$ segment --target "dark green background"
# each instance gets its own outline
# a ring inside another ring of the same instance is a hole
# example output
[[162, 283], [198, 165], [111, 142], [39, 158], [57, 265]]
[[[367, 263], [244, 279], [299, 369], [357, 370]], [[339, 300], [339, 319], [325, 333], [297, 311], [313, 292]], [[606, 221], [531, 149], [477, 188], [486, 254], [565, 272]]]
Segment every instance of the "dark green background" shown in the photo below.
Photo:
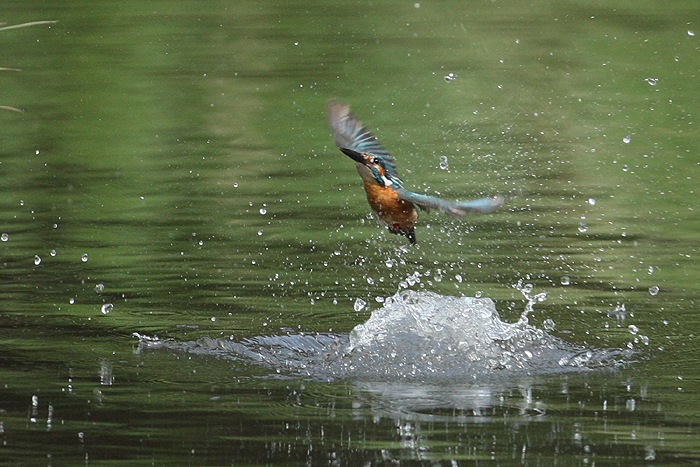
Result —
[[[9, 24], [56, 19], [56, 24], [0, 31], [0, 67], [21, 69], [0, 71], [0, 104], [25, 110], [23, 114], [0, 109], [0, 231], [10, 237], [0, 244], [0, 460], [12, 464], [142, 464], [381, 463], [397, 460], [546, 464], [639, 464], [652, 457], [664, 465], [700, 461], [699, 320], [698, 92], [700, 11], [696, 1], [527, 2], [503, 1], [396, 2], [20, 2], [0, 5], [0, 20]], [[522, 278], [550, 296], [529, 318], [534, 325], [553, 319], [557, 336], [580, 346], [637, 349], [638, 362], [615, 372], [505, 378], [497, 383], [450, 385], [355, 381], [325, 383], [269, 377], [267, 368], [166, 350], [139, 353], [134, 332], [188, 341], [204, 336], [236, 340], [291, 331], [349, 333], [416, 271], [423, 277], [413, 288], [442, 294], [492, 297], [504, 320], [516, 321], [525, 305], [513, 285]], [[509, 199], [504, 211], [459, 221], [433, 213], [422, 216], [416, 249], [398, 249], [406, 240], [391, 235], [372, 220], [353, 164], [334, 147], [323, 113], [328, 97], [345, 99], [395, 156], [407, 187], [456, 199], [503, 193]], [[358, 297], [371, 305], [358, 313], [352, 307]], [[440, 170], [440, 156], [448, 157], [449, 170]], [[109, 315], [99, 311], [106, 302], [114, 305]]]

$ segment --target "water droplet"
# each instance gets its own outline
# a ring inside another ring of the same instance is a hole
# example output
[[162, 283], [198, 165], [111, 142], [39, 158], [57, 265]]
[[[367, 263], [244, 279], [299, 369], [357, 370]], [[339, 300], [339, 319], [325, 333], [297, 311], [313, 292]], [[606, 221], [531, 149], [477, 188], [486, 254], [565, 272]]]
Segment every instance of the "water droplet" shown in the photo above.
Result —
[[267, 214], [267, 210], [265, 206], [264, 206], [259, 209], [259, 213], [262, 215], [266, 215]]
[[624, 304], [617, 304], [615, 308], [615, 309], [607, 311], [607, 315], [614, 318], [618, 321], [623, 321], [625, 320], [627, 316], [626, 307]]
[[636, 335], [639, 331], [639, 329], [634, 325], [629, 325], [628, 328], [629, 332], [634, 335]]
[[5, 233], [2, 233], [0, 236], [0, 240], [3, 242], [7, 242], [9, 239], [9, 234]]
[[656, 453], [654, 447], [648, 444], [645, 448], [645, 455], [644, 460], [648, 462], [655, 461], [656, 459]]
[[624, 164], [622, 168], [624, 172], [628, 172], [629, 170], [629, 166], [626, 164]]
[[105, 315], [109, 313], [113, 310], [113, 305], [110, 303], [105, 303], [107, 304], [103, 304], [101, 308], [101, 313]]
[[54, 249], [53, 248], [50, 252], [50, 256], [55, 257], [57, 254], [56, 250]]
[[420, 282], [420, 273], [416, 272], [415, 273], [407, 277], [406, 281], [410, 287]]
[[440, 160], [439, 165], [440, 169], [445, 170], [449, 170], [449, 165], [447, 156], [440, 156]]
[[364, 309], [367, 304], [363, 299], [359, 298], [357, 298], [355, 302], [353, 307], [356, 312], [358, 312]]
[[658, 84], [658, 78], [647, 77], [645, 80], [649, 85], [654, 86]]
[[650, 275], [654, 273], [654, 266], [649, 266], [648, 269], [648, 274]]
[[688, 36], [692, 36], [691, 37], [695, 36], [695, 32], [692, 30], [688, 30], [687, 32]]
[[566, 286], [570, 285], [570, 277], [568, 276], [562, 276], [560, 280], [561, 284], [561, 285]]
[[480, 298], [482, 296], [483, 292], [481, 291], [476, 291], [475, 294], [475, 298]]
[[578, 230], [579, 232], [583, 233], [587, 232], [588, 228], [588, 227], [586, 223], [582, 221], [582, 222], [579, 223]]
[[97, 285], [96, 283], [95, 289], [96, 293], [101, 293], [103, 292], [105, 287], [104, 284], [100, 283], [98, 283]]
[[459, 283], [463, 282], [463, 279], [461, 275], [456, 273], [455, 278]]
[[209, 319], [213, 322], [216, 322], [217, 318], [213, 316], [214, 317], [212, 317]]
[[650, 286], [648, 290], [650, 294], [650, 295], [655, 296], [659, 293], [660, 289], [658, 286]]
[[257, 235], [260, 236], [262, 236], [264, 232], [262, 231], [264, 230], [259, 230], [258, 232], [257, 230]]
[[592, 206], [596, 204], [596, 202], [595, 198], [589, 198], [588, 200], [588, 204]]
[[420, 3], [415, 3], [414, 6], [414, 8], [418, 9], [421, 6]]
[[87, 262], [89, 258], [87, 253], [84, 253], [81, 257], [81, 261], [83, 262]]
[[38, 149], [35, 150], [35, 155], [39, 155], [40, 154], [40, 150]]
[[543, 326], [545, 330], [549, 331], [553, 331], [554, 330], [556, 325], [554, 321], [551, 319], [545, 319], [543, 322]]
[[75, 302], [75, 298], [70, 298], [69, 300], [69, 304], [73, 305]]
[[233, 182], [233, 186], [234, 188], [238, 188], [239, 187], [239, 183], [237, 182]]
[[449, 83], [449, 82], [454, 81], [457, 77], [457, 75], [453, 73], [448, 73], [448, 74], [444, 76], [444, 80]]
[[629, 144], [631, 141], [631, 135], [627, 135], [623, 137], [623, 141], [625, 144]]
[[546, 301], [548, 294], [547, 292], [542, 292], [532, 297], [532, 301], [535, 302], [541, 302], [539, 303]]
[[41, 261], [41, 257], [39, 255], [35, 255], [34, 260], [34, 264], [36, 265], [40, 265], [42, 260]]

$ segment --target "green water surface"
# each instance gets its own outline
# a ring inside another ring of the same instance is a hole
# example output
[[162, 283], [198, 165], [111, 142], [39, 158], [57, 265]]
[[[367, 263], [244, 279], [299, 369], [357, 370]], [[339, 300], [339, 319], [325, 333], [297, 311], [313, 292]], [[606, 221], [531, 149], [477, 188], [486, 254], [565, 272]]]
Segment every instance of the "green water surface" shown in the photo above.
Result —
[[[250, 465], [254, 464], [365, 465], [425, 464], [628, 465], [700, 464], [699, 219], [700, 4], [695, 1], [500, 1], [266, 2], [11, 2], [0, 6], [0, 21], [10, 25], [49, 19], [58, 23], [0, 30], [0, 105], [23, 110], [0, 109], [0, 463], [14, 465]], [[185, 341], [206, 337], [236, 341], [256, 336], [320, 332], [347, 333], [400, 288], [492, 298], [504, 321], [516, 321], [526, 304], [514, 285], [521, 279], [549, 296], [530, 316], [530, 323], [578, 346], [635, 350], [634, 361], [620, 369], [559, 375], [507, 376], [483, 383], [307, 381], [252, 364], [167, 350], [142, 352], [133, 333]], [[323, 114], [329, 97], [346, 101], [396, 157], [400, 174], [410, 189], [460, 199], [501, 194], [509, 200], [499, 213], [456, 221], [437, 213], [421, 214], [417, 247], [403, 248], [406, 239], [391, 235], [372, 217], [352, 162], [335, 148]]]

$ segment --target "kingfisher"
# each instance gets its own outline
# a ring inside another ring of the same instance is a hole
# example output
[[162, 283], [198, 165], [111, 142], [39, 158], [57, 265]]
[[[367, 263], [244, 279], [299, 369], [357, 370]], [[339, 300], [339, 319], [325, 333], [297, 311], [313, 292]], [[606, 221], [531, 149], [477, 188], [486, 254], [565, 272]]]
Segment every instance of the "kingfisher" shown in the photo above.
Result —
[[418, 219], [418, 210], [428, 211], [435, 208], [453, 217], [462, 217], [469, 213], [491, 213], [503, 205], [505, 199], [499, 196], [465, 201], [453, 202], [436, 197], [417, 193], [407, 190], [397, 172], [395, 160], [376, 138], [356, 117], [350, 110], [349, 106], [335, 100], [329, 100], [327, 107], [327, 116], [336, 144], [341, 151], [355, 161], [357, 170], [363, 181], [369, 205], [381, 220], [387, 224], [389, 231], [393, 234], [405, 236], [412, 245], [416, 243], [415, 227]]

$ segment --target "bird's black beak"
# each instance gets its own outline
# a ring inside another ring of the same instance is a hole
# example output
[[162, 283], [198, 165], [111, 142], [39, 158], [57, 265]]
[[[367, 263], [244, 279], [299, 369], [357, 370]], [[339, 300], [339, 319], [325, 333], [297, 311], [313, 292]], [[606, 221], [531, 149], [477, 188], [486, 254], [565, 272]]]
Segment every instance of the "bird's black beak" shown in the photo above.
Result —
[[364, 155], [355, 151], [345, 148], [340, 148], [341, 151], [348, 156], [357, 162], [363, 164], [363, 165], [367, 165], [368, 161]]

